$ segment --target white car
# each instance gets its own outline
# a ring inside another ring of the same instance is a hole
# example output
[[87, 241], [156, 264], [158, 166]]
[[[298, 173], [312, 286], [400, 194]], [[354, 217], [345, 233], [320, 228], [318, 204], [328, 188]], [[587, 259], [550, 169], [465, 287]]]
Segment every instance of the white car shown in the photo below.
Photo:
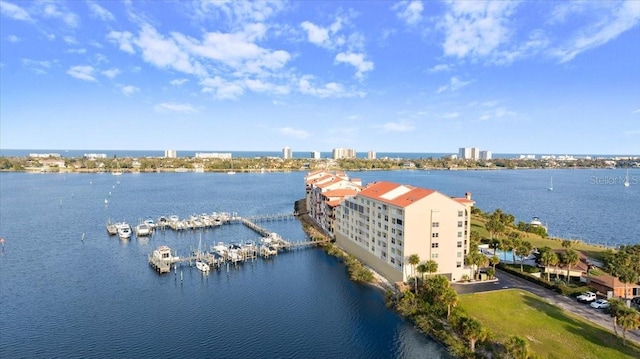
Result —
[[597, 309], [602, 309], [607, 308], [609, 307], [609, 303], [608, 300], [603, 299], [599, 299], [594, 302], [591, 303], [590, 306]]
[[577, 300], [581, 302], [592, 302], [597, 299], [596, 294], [593, 292], [585, 292], [577, 297]]

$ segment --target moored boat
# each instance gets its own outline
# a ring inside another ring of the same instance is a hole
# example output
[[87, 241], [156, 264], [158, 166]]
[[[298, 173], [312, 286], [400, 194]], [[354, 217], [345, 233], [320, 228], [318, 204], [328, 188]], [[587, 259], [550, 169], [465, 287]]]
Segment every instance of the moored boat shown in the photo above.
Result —
[[122, 239], [127, 239], [131, 237], [131, 233], [132, 233], [131, 227], [128, 223], [124, 222], [117, 224], [117, 232], [118, 236]]
[[210, 266], [206, 263], [203, 261], [197, 260], [195, 263], [197, 269], [201, 271], [202, 272], [209, 272], [210, 268]]
[[152, 232], [152, 227], [148, 224], [145, 222], [143, 222], [136, 226], [135, 230], [136, 236], [147, 236], [151, 234]]

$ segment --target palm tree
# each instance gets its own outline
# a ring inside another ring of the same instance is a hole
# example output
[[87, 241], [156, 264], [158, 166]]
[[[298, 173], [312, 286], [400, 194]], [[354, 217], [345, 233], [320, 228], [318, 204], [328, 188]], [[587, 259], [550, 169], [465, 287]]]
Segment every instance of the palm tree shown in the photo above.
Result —
[[447, 320], [450, 316], [452, 307], [456, 306], [458, 302], [458, 295], [456, 291], [451, 287], [447, 287], [441, 297], [442, 303], [446, 305], [447, 307]]
[[514, 245], [512, 239], [510, 238], [503, 238], [500, 245], [501, 249], [505, 252], [503, 252], [504, 262], [506, 262], [506, 255], [507, 251], [512, 250]]
[[550, 281], [550, 273], [549, 266], [555, 266], [557, 265], [559, 260], [558, 256], [556, 252], [547, 247], [545, 247], [542, 251], [541, 256], [541, 260], [545, 267], [545, 271], [547, 275], [547, 280]]
[[478, 320], [468, 317], [462, 318], [461, 327], [461, 333], [464, 338], [469, 341], [470, 348], [471, 352], [475, 352], [475, 346], [477, 341], [481, 341], [485, 339], [487, 335], [487, 331]]
[[520, 232], [514, 231], [509, 232], [509, 237], [511, 241], [511, 245], [509, 249], [512, 251], [512, 263], [516, 264], [515, 263], [515, 248], [519, 247], [521, 235]]
[[436, 261], [432, 260], [429, 260], [425, 262], [426, 270], [430, 275], [437, 272], [438, 270], [438, 264]]
[[412, 266], [412, 276], [414, 277], [415, 289], [416, 295], [417, 293], [417, 278], [415, 275], [415, 267], [420, 261], [419, 255], [417, 254], [411, 254], [408, 259], [409, 264]]
[[624, 308], [618, 316], [618, 324], [622, 327], [623, 333], [623, 345], [627, 346], [626, 345], [626, 332], [629, 330], [634, 330], [640, 328], [640, 313], [636, 310], [632, 308]]
[[493, 254], [495, 255], [496, 254], [496, 250], [500, 247], [501, 243], [501, 240], [496, 238], [492, 238], [490, 242], [490, 246], [493, 250]]
[[624, 286], [624, 297], [626, 300], [627, 296], [627, 284], [630, 283], [636, 283], [638, 280], [638, 275], [634, 270], [630, 268], [625, 266], [626, 267], [622, 267], [617, 270], [617, 276], [620, 281], [623, 282]]
[[516, 359], [527, 359], [529, 355], [529, 343], [523, 338], [519, 336], [511, 336], [505, 345], [505, 346], [510, 356]]
[[493, 256], [489, 258], [489, 262], [492, 266], [495, 272], [495, 268], [496, 266], [500, 261], [499, 257], [496, 255]]
[[617, 325], [617, 320], [620, 315], [625, 308], [626, 308], [626, 304], [620, 299], [617, 298], [613, 298], [609, 300], [609, 309], [612, 320], [613, 328], [616, 336], [618, 336]]
[[520, 241], [518, 245], [515, 250], [520, 259], [521, 268], [521, 272], [523, 272], [523, 262], [526, 257], [528, 257], [532, 250], [532, 244], [528, 241]]
[[572, 266], [576, 265], [579, 261], [579, 257], [578, 253], [574, 250], [571, 249], [567, 249], [563, 255], [562, 257], [562, 261], [566, 266], [567, 264], [567, 283], [569, 282], [570, 278], [570, 271]]
[[416, 267], [417, 272], [420, 273], [422, 281], [423, 279], [424, 281], [424, 273], [428, 272], [427, 271], [426, 265], [423, 262]]
[[485, 227], [489, 233], [490, 237], [490, 239], [493, 239], [495, 234], [502, 233], [504, 230], [504, 224], [502, 224], [499, 220], [492, 218], [485, 224]]
[[563, 248], [567, 249], [571, 248], [572, 242], [569, 240], [562, 240], [561, 245]]

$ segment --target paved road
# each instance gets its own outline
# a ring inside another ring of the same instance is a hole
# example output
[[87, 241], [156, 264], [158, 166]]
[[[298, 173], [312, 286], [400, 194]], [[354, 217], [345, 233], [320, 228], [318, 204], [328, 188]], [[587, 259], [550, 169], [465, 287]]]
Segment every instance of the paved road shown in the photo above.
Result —
[[[564, 296], [528, 281], [500, 270], [497, 270], [496, 276], [499, 280], [490, 282], [463, 284], [452, 284], [455, 290], [460, 294], [483, 292], [502, 289], [515, 288], [525, 290], [545, 299], [550, 303], [584, 318], [600, 326], [613, 333], [612, 321], [609, 314], [605, 314], [602, 310], [593, 309], [587, 304], [578, 302], [574, 299]], [[627, 331], [627, 339], [640, 344], [640, 330]], [[623, 334], [619, 327], [619, 336]]]

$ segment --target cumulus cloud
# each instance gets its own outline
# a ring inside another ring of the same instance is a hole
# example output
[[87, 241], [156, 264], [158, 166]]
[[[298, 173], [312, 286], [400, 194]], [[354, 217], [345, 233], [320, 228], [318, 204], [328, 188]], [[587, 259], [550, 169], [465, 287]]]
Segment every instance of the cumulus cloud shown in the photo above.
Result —
[[451, 69], [451, 67], [449, 65], [445, 64], [438, 64], [428, 70], [428, 72], [433, 73], [450, 71]]
[[397, 17], [404, 21], [407, 25], [414, 26], [418, 24], [422, 19], [422, 14], [424, 7], [421, 1], [402, 1], [395, 4], [392, 8], [396, 13]]
[[102, 72], [103, 75], [110, 78], [114, 78], [122, 72], [117, 68], [111, 68], [113, 69], [106, 70]]
[[21, 40], [18, 36], [14, 35], [11, 35], [7, 36], [8, 41], [15, 43], [20, 42]]
[[338, 53], [335, 58], [335, 62], [340, 63], [346, 63], [351, 65], [356, 68], [356, 78], [363, 78], [364, 74], [369, 71], [373, 70], [374, 66], [373, 62], [364, 60], [364, 55], [357, 53]]
[[509, 19], [518, 3], [505, 1], [463, 1], [448, 3], [449, 8], [440, 25], [445, 30], [445, 41], [443, 45], [444, 55], [462, 58], [491, 57], [502, 46], [508, 43], [510, 37], [509, 24]]
[[411, 122], [405, 121], [395, 122], [391, 121], [393, 122], [388, 122], [380, 126], [379, 127], [386, 132], [405, 132], [413, 130], [415, 128], [413, 124]]
[[74, 13], [66, 9], [62, 9], [59, 7], [60, 3], [48, 2], [49, 3], [44, 3], [43, 14], [46, 17], [59, 19], [69, 26], [76, 28], [79, 24], [79, 17]]
[[291, 127], [284, 127], [279, 130], [279, 132], [283, 135], [300, 139], [305, 139], [309, 137], [310, 135], [307, 131], [298, 129], [295, 129]]
[[315, 24], [309, 21], [305, 21], [301, 23], [302, 29], [306, 31], [308, 41], [318, 46], [326, 48], [332, 48], [336, 46], [340, 46], [345, 44], [345, 37], [336, 34], [342, 29], [343, 20], [341, 17], [337, 17], [333, 23], [327, 27], [323, 27]]
[[85, 65], [87, 66], [74, 66], [70, 68], [67, 72], [70, 76], [75, 77], [74, 78], [86, 81], [96, 81], [96, 80], [93, 74], [95, 70], [92, 66], [91, 66]]
[[238, 98], [243, 95], [244, 91], [243, 87], [239, 84], [235, 82], [228, 81], [218, 76], [212, 78], [207, 78], [200, 81], [200, 83], [203, 87], [202, 92], [205, 93], [212, 93], [217, 99], [224, 100], [229, 99], [234, 100]]
[[126, 85], [121, 88], [122, 93], [127, 96], [129, 96], [139, 91], [140, 89], [137, 87], [130, 85]]
[[449, 84], [439, 87], [437, 91], [435, 92], [440, 93], [448, 91], [453, 92], [454, 92], [466, 86], [472, 82], [473, 81], [463, 81], [454, 76], [455, 77], [451, 77]]
[[164, 102], [166, 103], [161, 103], [154, 106], [154, 110], [159, 113], [163, 113], [176, 112], [188, 114], [197, 112], [196, 111], [191, 104], [186, 103]]
[[122, 32], [112, 31], [107, 34], [107, 39], [114, 43], [118, 44], [120, 50], [124, 51], [131, 54], [135, 53], [132, 43], [133, 34], [129, 32]]
[[174, 79], [170, 81], [170, 84], [174, 86], [180, 86], [189, 81], [188, 79], [184, 78], [180, 78], [178, 79]]
[[323, 86], [316, 86], [312, 83], [313, 77], [308, 75], [302, 77], [298, 82], [298, 88], [300, 92], [304, 94], [311, 95], [323, 98], [334, 97], [348, 97], [359, 96], [363, 98], [364, 94], [358, 92], [350, 93], [345, 89], [343, 85], [335, 82], [331, 82], [327, 83]]
[[93, 16], [105, 21], [111, 21], [115, 19], [112, 13], [101, 6], [95, 2], [91, 1], [86, 5], [88, 5], [92, 15]]
[[33, 21], [29, 13], [21, 7], [12, 3], [5, 1], [0, 1], [0, 13], [5, 16], [9, 17], [15, 20], [26, 21]]

